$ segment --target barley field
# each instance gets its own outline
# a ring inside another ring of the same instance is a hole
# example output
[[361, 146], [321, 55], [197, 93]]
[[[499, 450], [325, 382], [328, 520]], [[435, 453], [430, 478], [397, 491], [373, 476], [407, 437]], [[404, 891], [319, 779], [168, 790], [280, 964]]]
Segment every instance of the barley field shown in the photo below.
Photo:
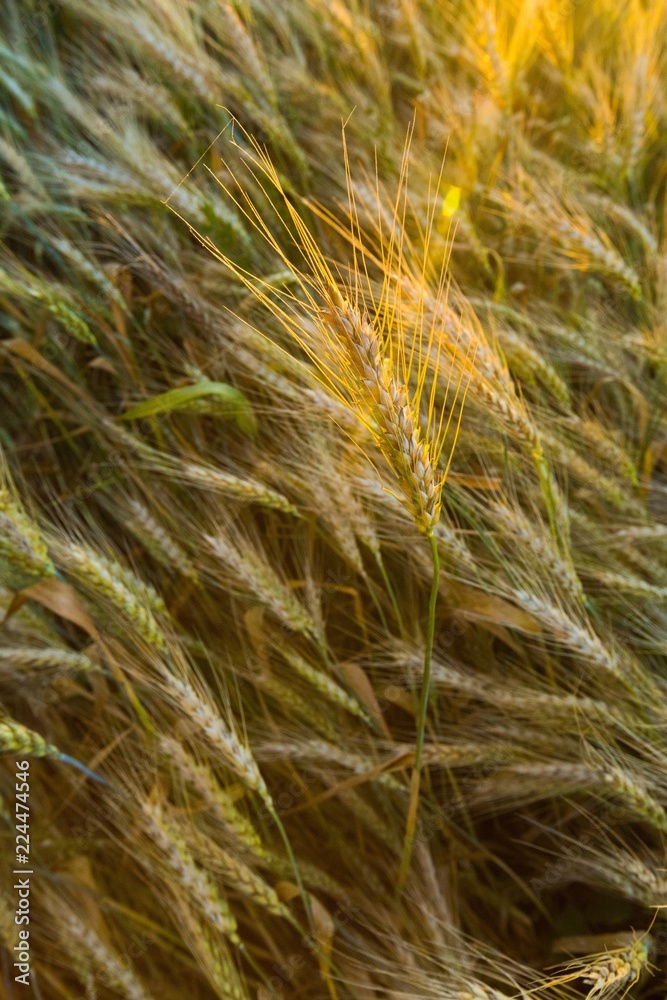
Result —
[[0, 995], [8, 1000], [592, 1000], [665, 997], [667, 939], [667, 1], [646, 0], [0, 0]]

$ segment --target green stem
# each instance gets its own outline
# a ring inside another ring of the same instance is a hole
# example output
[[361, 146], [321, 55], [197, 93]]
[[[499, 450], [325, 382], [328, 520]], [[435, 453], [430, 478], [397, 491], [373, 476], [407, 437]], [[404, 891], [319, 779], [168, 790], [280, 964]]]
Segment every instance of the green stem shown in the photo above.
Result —
[[410, 785], [410, 797], [402, 859], [396, 891], [398, 898], [402, 894], [410, 863], [415, 837], [421, 778], [421, 768], [430, 686], [430, 680], [435, 627], [435, 615], [439, 588], [440, 562], [436, 539], [432, 529], [428, 536], [431, 551], [433, 567], [433, 578], [431, 587], [425, 644], [423, 673], [418, 718], [414, 761]]
[[288, 836], [284, 826], [275, 809], [272, 804], [269, 808], [270, 815], [278, 829], [287, 852], [289, 861], [292, 868], [299, 893], [304, 906], [309, 927], [311, 934], [315, 935], [315, 929], [310, 901], [303, 884], [295, 856]]
[[269, 992], [272, 991], [271, 983], [267, 976], [242, 942], [238, 946], [239, 950]]

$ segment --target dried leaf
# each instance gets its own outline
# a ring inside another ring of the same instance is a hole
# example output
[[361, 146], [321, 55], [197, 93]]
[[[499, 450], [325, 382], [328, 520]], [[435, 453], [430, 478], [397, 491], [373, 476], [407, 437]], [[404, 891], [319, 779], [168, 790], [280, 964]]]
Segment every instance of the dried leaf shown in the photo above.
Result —
[[389, 731], [373, 688], [364, 671], [358, 664], [349, 662], [341, 665], [341, 671], [348, 684], [371, 715], [387, 738], [392, 739]]
[[93, 638], [102, 651], [117, 682], [122, 685], [139, 718], [146, 729], [150, 731], [153, 727], [135, 692], [108, 648], [103, 642], [96, 627], [86, 612], [74, 590], [66, 582], [55, 578], [43, 579], [15, 595], [5, 615], [3, 624], [30, 599], [35, 600], [57, 615], [75, 624]]
[[495, 595], [484, 593], [476, 588], [457, 583], [450, 586], [448, 594], [450, 603], [454, 602], [456, 614], [465, 619], [472, 620], [486, 620], [498, 625], [510, 627], [531, 634], [540, 634], [542, 630], [538, 620], [533, 616], [524, 610]]
[[25, 340], [19, 338], [2, 340], [2, 347], [27, 361], [43, 372], [49, 375], [78, 395], [82, 395], [81, 390], [56, 367], [44, 358], [35, 348], [32, 344]]

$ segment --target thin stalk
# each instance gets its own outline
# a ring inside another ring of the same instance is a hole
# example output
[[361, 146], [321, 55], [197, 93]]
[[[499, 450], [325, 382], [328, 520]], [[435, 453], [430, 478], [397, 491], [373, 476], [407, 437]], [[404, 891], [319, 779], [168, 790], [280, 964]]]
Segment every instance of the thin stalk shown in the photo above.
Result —
[[303, 884], [295, 856], [288, 836], [284, 826], [279, 816], [274, 808], [270, 808], [270, 815], [279, 831], [288, 855], [289, 862], [292, 868], [299, 893], [304, 906], [309, 927], [311, 934], [315, 935], [315, 927], [309, 898]]
[[430, 680], [435, 627], [435, 615], [439, 588], [440, 562], [436, 538], [432, 530], [428, 534], [433, 566], [433, 576], [430, 595], [424, 657], [424, 662], [417, 728], [415, 755], [410, 785], [410, 797], [402, 859], [396, 891], [397, 898], [402, 894], [410, 863], [415, 837], [421, 779], [421, 769], [426, 721], [430, 688]]
[[405, 630], [397, 599], [380, 553], [377, 557], [378, 566], [383, 579], [384, 584], [394, 612], [401, 636], [405, 636]]
[[[295, 922], [302, 936], [302, 943], [310, 945], [318, 956], [324, 974], [325, 966], [328, 974], [340, 974], [331, 959], [321, 948], [317, 939], [317, 933], [313, 917], [309, 896], [304, 887], [293, 850], [284, 826], [275, 809], [270, 808], [269, 812], [281, 835], [305, 910], [309, 928], [309, 936], [297, 922]], [[329, 975], [325, 975], [329, 992], [333, 1000], [338, 1000], [335, 986]], [[244, 953], [249, 957], [247, 952], [244, 948]]]
[[238, 946], [239, 950], [253, 970], [269, 992], [272, 992], [272, 986], [270, 981], [254, 958], [250, 953], [243, 943]]
[[369, 576], [366, 580], [367, 589], [379, 617], [385, 633], [389, 633], [389, 626], [380, 601], [375, 591], [375, 586]]
[[546, 508], [551, 532], [553, 538], [559, 551], [566, 553], [566, 548], [563, 542], [558, 521], [556, 500], [554, 496], [549, 468], [543, 454], [542, 449], [538, 447], [533, 451], [532, 456], [535, 462]]

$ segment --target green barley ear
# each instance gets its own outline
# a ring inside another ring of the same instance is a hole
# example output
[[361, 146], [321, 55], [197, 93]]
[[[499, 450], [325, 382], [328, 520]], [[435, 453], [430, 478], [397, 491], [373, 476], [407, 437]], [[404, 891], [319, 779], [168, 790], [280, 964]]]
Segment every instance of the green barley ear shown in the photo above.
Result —
[[118, 562], [99, 553], [87, 546], [71, 541], [66, 543], [53, 539], [52, 548], [59, 567], [99, 598], [106, 601], [129, 621], [144, 640], [157, 649], [164, 649], [165, 641], [158, 620], [159, 616], [166, 615], [166, 608], [163, 600], [153, 587], [139, 579], [132, 571], [121, 566]]
[[5, 462], [4, 455], [0, 452], [0, 582], [13, 591], [19, 591], [46, 577], [55, 576], [55, 568], [49, 557], [47, 547], [39, 528], [25, 511], [18, 497]]
[[22, 725], [9, 717], [2, 717], [0, 721], [0, 753], [6, 754], [13, 753], [23, 756], [46, 757], [59, 757], [60, 753], [56, 747], [48, 742], [36, 732]]
[[105, 780], [77, 760], [62, 752], [55, 746], [44, 739], [41, 735], [7, 716], [0, 716], [0, 754], [11, 754], [41, 758], [47, 757], [69, 764], [89, 777], [103, 784], [108, 784]]

